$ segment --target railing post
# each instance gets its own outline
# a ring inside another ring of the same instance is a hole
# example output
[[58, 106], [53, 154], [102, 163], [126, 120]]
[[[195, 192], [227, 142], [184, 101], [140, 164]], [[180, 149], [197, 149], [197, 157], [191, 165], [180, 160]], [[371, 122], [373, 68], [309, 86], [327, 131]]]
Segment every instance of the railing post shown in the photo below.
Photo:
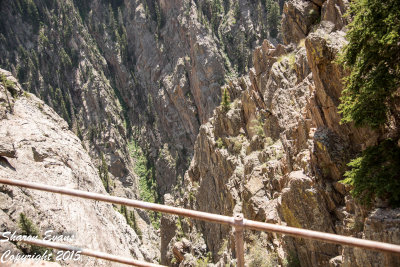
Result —
[[236, 214], [234, 217], [234, 231], [235, 245], [235, 249], [237, 261], [237, 267], [244, 267], [244, 251], [243, 226], [243, 214]]

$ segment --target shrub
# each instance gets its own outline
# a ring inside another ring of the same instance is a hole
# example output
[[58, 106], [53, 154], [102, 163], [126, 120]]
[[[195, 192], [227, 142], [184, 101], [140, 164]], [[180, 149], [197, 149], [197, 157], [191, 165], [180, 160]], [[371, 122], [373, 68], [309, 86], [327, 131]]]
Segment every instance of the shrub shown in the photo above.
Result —
[[[38, 229], [34, 224], [24, 213], [20, 213], [19, 226], [21, 230], [21, 234], [23, 235], [32, 236], [32, 237], [37, 236], [38, 239], [42, 239], [40, 233]], [[47, 249], [44, 247], [37, 246], [33, 245], [23, 245], [23, 247], [19, 247], [26, 253], [29, 254], [44, 255], [47, 250], [47, 254], [51, 254], [51, 250]]]
[[221, 149], [225, 147], [225, 146], [222, 139], [220, 138], [219, 137], [216, 141], [216, 144], [219, 149]]
[[[9, 80], [6, 78], [4, 74], [1, 74], [0, 77], [0, 81], [2, 84], [4, 88], [8, 104], [10, 112], [12, 112], [12, 108], [9, 97], [8, 98], [8, 93], [7, 91], [14, 88], [14, 84]], [[13, 91], [12, 89], [11, 92]]]
[[290, 68], [293, 69], [294, 69], [295, 65], [295, 53], [287, 53], [289, 54], [284, 54], [280, 56], [277, 58], [277, 62], [279, 63], [285, 60], [287, 60]]
[[196, 266], [199, 267], [207, 267], [210, 262], [212, 261], [212, 257], [211, 252], [208, 252], [206, 255], [201, 258], [197, 260]]
[[264, 124], [260, 117], [251, 121], [251, 123], [254, 125], [249, 128], [253, 131], [254, 131], [254, 133], [263, 138], [265, 137], [264, 126]]
[[284, 259], [284, 263], [283, 266], [288, 267], [301, 267], [300, 261], [296, 252], [294, 251], [289, 251], [286, 259]]
[[239, 138], [234, 138], [233, 141], [233, 153], [238, 154], [241, 152], [242, 146], [242, 140]]
[[362, 204], [370, 205], [372, 200], [377, 197], [388, 200], [392, 206], [400, 206], [400, 149], [396, 142], [390, 140], [386, 140], [376, 146], [369, 147], [363, 152], [361, 156], [351, 161], [348, 165], [352, 169], [345, 173], [345, 178], [342, 182], [353, 186], [351, 193], [355, 198], [359, 199]]
[[279, 265], [278, 256], [276, 253], [272, 252], [268, 252], [266, 248], [263, 248], [258, 242], [254, 244], [253, 244], [248, 255], [247, 254], [247, 259], [249, 263], [248, 267], [272, 267], [277, 266]]
[[7, 78], [4, 74], [0, 74], [0, 81], [7, 90], [11, 90], [14, 89], [15, 85], [12, 81], [7, 79]]

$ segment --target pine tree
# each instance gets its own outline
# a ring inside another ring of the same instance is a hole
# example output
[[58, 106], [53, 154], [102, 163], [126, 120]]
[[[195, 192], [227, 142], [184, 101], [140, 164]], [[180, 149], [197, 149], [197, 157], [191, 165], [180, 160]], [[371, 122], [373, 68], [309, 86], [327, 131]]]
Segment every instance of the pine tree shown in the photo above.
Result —
[[271, 37], [276, 38], [278, 34], [278, 28], [280, 21], [280, 12], [279, 5], [277, 2], [273, 1], [269, 4], [271, 4], [270, 10], [267, 16], [268, 16], [268, 24], [270, 35]]
[[38, 229], [37, 228], [32, 222], [24, 213], [20, 213], [19, 226], [22, 232], [20, 232], [24, 235], [37, 236], [38, 238], [40, 234]]
[[110, 192], [110, 180], [109, 176], [107, 162], [106, 164], [105, 158], [103, 153], [101, 153], [101, 157], [102, 163], [100, 167], [99, 168], [100, 177], [107, 192]]
[[[349, 41], [339, 58], [338, 62], [343, 64], [350, 71], [350, 75], [345, 79], [345, 87], [342, 93], [341, 102], [339, 109], [343, 116], [342, 122], [354, 122], [356, 126], [368, 126], [374, 129], [378, 128], [388, 120], [389, 114], [399, 121], [399, 112], [394, 109], [394, 93], [400, 86], [400, 6], [398, 0], [390, 0], [383, 2], [376, 0], [359, 0], [351, 2], [348, 15], [354, 16], [352, 22], [348, 25], [349, 29], [346, 36]], [[399, 135], [396, 140], [381, 140], [377, 145], [369, 147], [363, 151], [361, 156], [351, 161], [348, 165], [351, 169], [345, 173], [343, 182], [353, 186], [352, 193], [361, 203], [370, 204], [376, 196], [388, 200], [392, 206], [400, 206], [400, 148], [398, 144]]]
[[373, 128], [377, 128], [381, 125], [386, 122], [389, 108], [393, 100], [393, 92], [400, 87], [400, 6], [398, 0], [389, 0], [384, 2], [376, 0], [359, 0], [351, 2], [349, 14], [353, 16], [353, 20], [348, 26], [349, 30], [346, 35], [349, 42], [345, 47], [340, 57], [339, 62], [345, 65], [351, 72], [349, 76], [345, 79], [345, 88], [342, 94], [341, 100], [342, 102], [339, 108], [343, 116], [342, 122], [349, 122], [353, 121], [358, 126], [369, 126]]
[[[38, 239], [42, 238], [38, 229], [34, 224], [24, 213], [20, 213], [19, 223], [19, 227], [21, 230], [21, 234], [24, 235], [34, 237], [35, 235]], [[46, 251], [49, 253], [52, 251], [43, 247], [32, 245], [28, 245], [26, 246], [20, 248], [26, 252], [24, 253], [31, 254], [43, 255], [47, 252]]]
[[230, 97], [229, 93], [227, 89], [227, 87], [224, 87], [222, 94], [222, 98], [221, 105], [224, 112], [227, 112], [230, 108]]

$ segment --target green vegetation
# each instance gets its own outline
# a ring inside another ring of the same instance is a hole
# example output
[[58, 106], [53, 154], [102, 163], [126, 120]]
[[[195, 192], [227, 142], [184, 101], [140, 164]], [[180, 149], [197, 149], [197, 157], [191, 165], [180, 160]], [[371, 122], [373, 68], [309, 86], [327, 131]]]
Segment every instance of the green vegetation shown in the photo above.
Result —
[[212, 256], [211, 252], [209, 252], [205, 255], [207, 256], [204, 256], [197, 260], [196, 265], [196, 267], [207, 267], [210, 262], [211, 264], [212, 260]]
[[11, 111], [12, 113], [12, 108], [10, 100], [8, 94], [9, 89], [12, 93], [13, 92], [14, 86], [15, 86], [13, 82], [7, 79], [4, 74], [1, 74], [0, 77], [0, 81], [2, 84], [3, 85], [7, 100], [10, 113]]
[[390, 140], [384, 140], [381, 144], [367, 148], [362, 154], [362, 156], [355, 159], [350, 162], [349, 165], [352, 169], [346, 172], [344, 182], [353, 186], [352, 194], [361, 201], [361, 203], [369, 205], [374, 198], [375, 197], [386, 199], [388, 199], [393, 206], [400, 206], [400, 181], [399, 177], [400, 171], [400, 149], [394, 141]]
[[283, 266], [288, 267], [301, 267], [300, 261], [296, 252], [294, 251], [289, 251], [286, 259], [284, 259]]
[[23, 16], [23, 18], [29, 20], [31, 24], [35, 26], [35, 29], [38, 29], [39, 24], [40, 20], [40, 17], [38, 9], [34, 1], [32, 0], [17, 0], [16, 3], [18, 10]]
[[222, 139], [221, 138], [220, 136], [216, 141], [216, 144], [219, 149], [225, 148], [225, 145]]
[[185, 237], [185, 234], [183, 230], [182, 220], [180, 216], [178, 216], [176, 222], [176, 235], [178, 240], [182, 240], [183, 237]]
[[274, 144], [274, 142], [272, 138], [271, 137], [267, 137], [265, 140], [265, 144], [268, 146], [270, 146]]
[[141, 229], [138, 227], [134, 211], [128, 211], [126, 207], [127, 206], [121, 205], [121, 207], [119, 211], [124, 216], [126, 220], [128, 225], [134, 230], [141, 240], [143, 235]]
[[233, 37], [227, 39], [230, 39], [232, 44], [234, 44], [232, 56], [230, 58], [234, 66], [236, 73], [242, 73], [247, 71], [247, 69], [249, 61], [249, 55], [250, 53], [248, 39], [245, 32], [240, 30], [240, 31], [236, 33]]
[[[1, 73], [0, 76], [0, 81], [5, 88], [6, 89], [11, 91], [13, 90], [15, 86], [14, 81], [13, 83], [10, 79], [9, 81], [6, 76], [4, 75], [6, 74]], [[13, 97], [15, 97], [14, 95]]]
[[39, 230], [38, 229], [33, 223], [24, 213], [20, 213], [20, 215], [19, 226], [22, 232], [20, 233], [23, 235], [40, 236]]
[[110, 180], [108, 171], [108, 167], [104, 157], [104, 155], [101, 151], [101, 164], [98, 168], [100, 177], [104, 187], [109, 194], [110, 191]]
[[232, 152], [235, 154], [239, 154], [241, 152], [243, 140], [241, 136], [236, 136], [238, 137], [232, 137], [231, 140], [233, 143]]
[[[135, 164], [134, 169], [135, 173], [139, 176], [139, 188], [140, 196], [143, 201], [154, 203], [160, 203], [160, 198], [159, 194], [157, 190], [157, 186], [155, 178], [155, 170], [154, 166], [151, 161], [147, 159], [142, 150], [133, 139], [129, 144], [129, 149], [131, 157], [135, 160]], [[160, 213], [151, 211], [150, 210], [149, 215], [152, 223], [155, 228], [159, 230], [160, 224]]]
[[222, 15], [224, 12], [221, 0], [213, 0], [212, 3], [211, 8], [212, 12], [211, 21], [212, 28], [214, 32], [218, 32], [218, 28], [221, 20]]
[[305, 47], [305, 38], [304, 38], [300, 40], [297, 45], [297, 48], [300, 48]]
[[267, 18], [269, 31], [271, 37], [275, 38], [278, 36], [281, 17], [280, 12], [279, 4], [276, 2], [272, 0], [267, 0], [267, 4], [268, 20]]
[[[348, 26], [347, 38], [349, 42], [339, 57], [338, 62], [342, 64], [350, 71], [350, 75], [345, 79], [345, 88], [342, 94], [339, 110], [343, 116], [342, 123], [354, 122], [356, 126], [368, 126], [374, 129], [378, 129], [388, 121], [389, 114], [398, 116], [398, 112], [394, 111], [394, 93], [400, 86], [400, 7], [397, 0], [390, 0], [383, 3], [377, 0], [360, 0], [351, 2], [348, 14], [353, 17], [351, 22]], [[351, 169], [345, 175], [344, 182], [353, 186], [352, 195], [365, 204], [371, 204], [374, 197], [386, 199], [394, 206], [400, 206], [400, 148], [395, 140], [383, 140], [378, 144], [365, 150], [361, 156], [351, 161], [348, 165]]]
[[230, 96], [227, 87], [224, 87], [222, 91], [222, 98], [221, 102], [222, 110], [225, 112], [229, 111], [229, 110], [231, 106]]
[[294, 69], [295, 63], [295, 53], [290, 53], [282, 55], [277, 58], [277, 62], [279, 63], [285, 60], [287, 60], [290, 68], [293, 69]]
[[351, 2], [350, 7], [349, 14], [353, 16], [353, 21], [348, 25], [349, 30], [346, 35], [349, 42], [345, 47], [338, 61], [351, 70], [351, 74], [345, 79], [345, 89], [342, 95], [342, 103], [339, 108], [343, 116], [342, 122], [349, 122], [354, 121], [357, 126], [369, 126], [375, 129], [386, 122], [388, 112], [393, 100], [393, 92], [397, 90], [400, 86], [400, 6], [398, 0], [390, 0], [383, 2], [376, 0], [360, 0]]
[[[21, 229], [21, 233], [22, 235], [33, 236], [31, 237], [37, 236], [38, 240], [42, 238], [38, 229], [33, 223], [24, 213], [20, 213], [19, 224], [19, 228]], [[24, 245], [19, 248], [22, 249], [24, 253], [34, 255], [34, 254], [39, 255], [44, 255], [47, 250], [47, 254], [53, 253], [52, 252], [52, 250], [47, 249], [44, 247], [37, 246], [33, 245]]]
[[251, 267], [272, 267], [277, 266], [279, 265], [279, 261], [277, 253], [271, 252], [269, 252], [266, 248], [261, 245], [261, 241], [257, 238], [256, 240], [252, 242], [250, 248], [249, 252], [246, 256], [246, 261], [248, 262], [248, 266]]
[[228, 251], [228, 244], [229, 246], [228, 238], [224, 238], [222, 241], [222, 245], [220, 247], [218, 251], [218, 255], [221, 256], [227, 251]]
[[63, 118], [67, 121], [68, 125], [71, 125], [71, 123], [70, 104], [67, 97], [65, 96], [64, 95], [60, 88], [57, 87], [54, 93], [53, 92], [51, 87], [50, 92], [51, 95], [52, 93], [53, 105], [53, 106]]
[[259, 118], [251, 121], [251, 122], [253, 125], [249, 128], [253, 131], [259, 136], [263, 138], [265, 137], [264, 124], [264, 123], [261, 118]]

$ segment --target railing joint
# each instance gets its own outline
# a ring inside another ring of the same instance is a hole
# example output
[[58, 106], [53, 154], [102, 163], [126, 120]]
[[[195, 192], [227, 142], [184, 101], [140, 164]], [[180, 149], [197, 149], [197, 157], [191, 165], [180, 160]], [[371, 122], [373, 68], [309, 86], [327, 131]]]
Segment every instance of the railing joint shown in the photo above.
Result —
[[235, 250], [237, 262], [237, 267], [244, 267], [244, 237], [243, 233], [244, 229], [244, 225], [243, 223], [244, 217], [242, 213], [234, 215], [234, 226], [233, 226], [235, 242]]

